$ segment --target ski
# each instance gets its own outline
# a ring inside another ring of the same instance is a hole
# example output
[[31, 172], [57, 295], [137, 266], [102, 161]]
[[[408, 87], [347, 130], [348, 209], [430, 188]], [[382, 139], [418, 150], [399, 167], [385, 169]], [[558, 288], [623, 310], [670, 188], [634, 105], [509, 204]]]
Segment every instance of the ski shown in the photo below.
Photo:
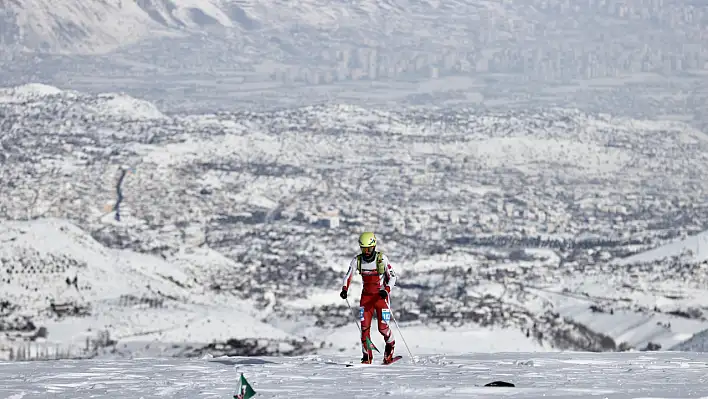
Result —
[[327, 365], [332, 365], [350, 367], [361, 367], [370, 366], [373, 364], [369, 364], [349, 363], [344, 363], [328, 361], [328, 362], [323, 363]]
[[352, 363], [345, 363], [333, 362], [329, 361], [324, 363], [326, 365], [332, 365], [341, 366], [352, 367], [355, 365]]
[[391, 361], [392, 362], [386, 363], [384, 363], [382, 362], [383, 365], [389, 365], [393, 363], [394, 363], [402, 358], [402, 356], [400, 355], [396, 356], [394, 356]]
[[[366, 363], [360, 364], [348, 363], [343, 365], [345, 365], [345, 367], [364, 367], [373, 366], [377, 364], [370, 364]], [[399, 355], [394, 357], [390, 363], [384, 363], [383, 361], [378, 365], [389, 365], [403, 358]]]

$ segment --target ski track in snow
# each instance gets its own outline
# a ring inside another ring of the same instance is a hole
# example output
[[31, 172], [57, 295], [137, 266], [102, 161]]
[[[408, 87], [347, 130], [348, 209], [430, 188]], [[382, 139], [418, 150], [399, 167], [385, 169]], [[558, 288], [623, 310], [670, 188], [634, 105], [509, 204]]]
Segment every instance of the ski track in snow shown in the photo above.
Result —
[[[256, 391], [256, 398], [368, 398], [375, 397], [398, 398], [424, 397], [491, 398], [582, 398], [593, 397], [619, 399], [640, 398], [693, 398], [708, 397], [708, 354], [659, 352], [649, 353], [506, 353], [451, 356], [421, 356], [413, 364], [407, 356], [393, 365], [359, 365], [345, 368], [344, 363], [354, 360], [350, 357], [245, 358], [178, 359], [93, 360], [44, 362], [0, 362], [0, 398], [70, 398], [109, 397], [113, 399], [166, 397], [175, 398], [230, 398], [234, 394], [241, 372]], [[511, 382], [515, 387], [484, 387], [484, 384], [499, 380]]]

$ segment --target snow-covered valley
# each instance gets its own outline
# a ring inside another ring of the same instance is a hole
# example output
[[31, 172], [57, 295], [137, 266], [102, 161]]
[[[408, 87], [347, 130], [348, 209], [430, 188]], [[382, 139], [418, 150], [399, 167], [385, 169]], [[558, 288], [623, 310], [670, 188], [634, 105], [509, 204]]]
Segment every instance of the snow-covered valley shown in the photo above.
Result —
[[117, 93], [89, 94], [35, 84], [0, 90], [0, 275], [3, 281], [1, 353], [14, 359], [60, 356], [133, 356], [148, 353], [188, 356], [226, 353], [244, 355], [358, 354], [357, 334], [353, 315], [337, 294], [350, 258], [358, 252], [355, 237], [364, 229], [374, 229], [397, 270], [400, 285], [392, 294], [392, 307], [413, 354], [513, 351], [599, 350], [669, 350], [707, 328], [704, 228], [708, 138], [682, 123], [634, 120], [561, 109], [532, 112], [429, 111], [413, 108], [395, 112], [349, 105], [317, 106], [266, 112], [240, 111], [205, 114], [165, 114], [152, 104]]

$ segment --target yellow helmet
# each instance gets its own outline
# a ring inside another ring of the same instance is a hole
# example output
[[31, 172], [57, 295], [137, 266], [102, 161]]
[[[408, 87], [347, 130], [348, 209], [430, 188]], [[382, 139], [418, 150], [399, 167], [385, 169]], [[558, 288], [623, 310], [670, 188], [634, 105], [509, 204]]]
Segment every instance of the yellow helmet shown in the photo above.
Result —
[[363, 232], [359, 237], [359, 246], [362, 248], [375, 247], [377, 242], [375, 234], [372, 232]]

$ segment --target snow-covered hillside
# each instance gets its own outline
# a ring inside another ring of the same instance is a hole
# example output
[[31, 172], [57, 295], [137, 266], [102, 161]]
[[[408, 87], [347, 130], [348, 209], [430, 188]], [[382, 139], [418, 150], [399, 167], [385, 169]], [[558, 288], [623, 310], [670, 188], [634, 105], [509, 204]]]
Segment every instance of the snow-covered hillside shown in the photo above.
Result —
[[0, 14], [0, 46], [19, 47], [26, 51], [102, 54], [148, 39], [189, 34], [206, 35], [216, 33], [243, 43], [258, 44], [262, 41], [271, 49], [289, 52], [301, 52], [296, 47], [300, 39], [292, 41], [287, 32], [300, 30], [333, 36], [337, 40], [368, 40], [390, 36], [398, 42], [415, 41], [414, 37], [398, 37], [400, 32], [409, 32], [418, 37], [429, 37], [449, 25], [434, 17], [441, 18], [453, 24], [460, 24], [449, 11], [454, 10], [475, 19], [482, 15], [509, 15], [493, 1], [474, 2], [458, 1], [442, 5], [427, 3], [399, 4], [369, 0], [362, 2], [333, 2], [318, 0], [291, 2], [277, 0], [266, 2], [255, 0], [241, 1], [229, 0], [110, 0], [85, 2], [78, 0], [15, 0], [5, 4]]
[[232, 27], [242, 24], [250, 27], [253, 22], [237, 2], [229, 2], [216, 0], [113, 0], [88, 2], [72, 0], [51, 1], [43, 0], [20, 0], [7, 3], [1, 15], [0, 44], [9, 47], [18, 45], [30, 51], [68, 52], [100, 54], [135, 43], [148, 37], [159, 35], [171, 36], [189, 31], [199, 30], [213, 26]]
[[[48, 335], [71, 343], [88, 332], [108, 331], [132, 352], [137, 344], [128, 340], [199, 341], [199, 346], [233, 337], [274, 336], [303, 351], [357, 353], [357, 333], [350, 311], [337, 295], [348, 261], [357, 251], [355, 236], [364, 229], [373, 229], [398, 270], [400, 285], [392, 294], [392, 305], [411, 346], [422, 351], [502, 350], [500, 342], [468, 340], [472, 346], [457, 348], [452, 337], [476, 335], [492, 330], [518, 344], [507, 350], [594, 350], [667, 349], [708, 328], [703, 312], [706, 287], [703, 261], [685, 256], [668, 261], [649, 250], [704, 230], [708, 142], [703, 134], [677, 122], [649, 122], [554, 108], [536, 113], [420, 110], [386, 111], [343, 105], [319, 106], [258, 113], [249, 111], [199, 115], [168, 115], [146, 102], [117, 93], [89, 94], [36, 84], [0, 90], [0, 185], [0, 218], [15, 221], [4, 226], [12, 240], [2, 264], [28, 265], [42, 271], [45, 289], [5, 271], [15, 293], [5, 319], [19, 330], [18, 317], [26, 311], [33, 324], [24, 335], [31, 339], [44, 326]], [[59, 303], [77, 300], [83, 313], [62, 319], [46, 310], [52, 301]], [[248, 344], [233, 342], [218, 351], [248, 354]], [[162, 303], [153, 316], [130, 309], [147, 303]], [[54, 263], [72, 265], [73, 269], [54, 271]], [[236, 324], [241, 317], [247, 318], [250, 330]], [[65, 243], [34, 248], [36, 242]]]
[[213, 268], [207, 271], [198, 257], [192, 257], [188, 266], [148, 254], [106, 248], [75, 226], [65, 221], [53, 219], [42, 219], [29, 222], [4, 222], [0, 227], [0, 274], [3, 284], [3, 330], [7, 333], [0, 345], [6, 356], [17, 356], [26, 347], [22, 337], [38, 343], [34, 348], [63, 351], [74, 356], [88, 355], [104, 346], [120, 351], [121, 347], [135, 341], [149, 345], [154, 340], [181, 345], [180, 350], [185, 352], [187, 344], [207, 346], [211, 342], [224, 342], [230, 339], [272, 340], [278, 342], [300, 341], [300, 337], [294, 337], [260, 321], [252, 303], [227, 295], [220, 295], [209, 289], [208, 273], [217, 272]]
[[[133, 251], [106, 248], [72, 224], [59, 219], [38, 219], [33, 221], [4, 222], [0, 228], [0, 276], [5, 287], [2, 305], [2, 330], [6, 333], [0, 341], [0, 350], [5, 358], [69, 356], [98, 356], [107, 351], [113, 355], [124, 356], [167, 354], [189, 356], [232, 350], [239, 354], [266, 355], [281, 353], [291, 355], [311, 352], [318, 348], [320, 353], [340, 353], [343, 347], [356, 354], [351, 344], [357, 340], [350, 324], [338, 329], [323, 329], [311, 325], [304, 340], [301, 334], [291, 334], [275, 326], [281, 324], [291, 331], [298, 330], [286, 322], [268, 324], [259, 318], [267, 312], [254, 308], [253, 302], [212, 288], [211, 276], [229, 271], [248, 273], [249, 267], [232, 261], [214, 262], [211, 251], [201, 248], [184, 249], [169, 259]], [[438, 352], [544, 350], [541, 346], [524, 338], [521, 332], [501, 329], [492, 340], [485, 329], [458, 328], [446, 331], [415, 327], [406, 329], [406, 337], [415, 350], [430, 353]], [[227, 341], [237, 342], [243, 346], [229, 347]], [[224, 342], [223, 349], [209, 345]], [[473, 338], [465, 344], [465, 337]]]

